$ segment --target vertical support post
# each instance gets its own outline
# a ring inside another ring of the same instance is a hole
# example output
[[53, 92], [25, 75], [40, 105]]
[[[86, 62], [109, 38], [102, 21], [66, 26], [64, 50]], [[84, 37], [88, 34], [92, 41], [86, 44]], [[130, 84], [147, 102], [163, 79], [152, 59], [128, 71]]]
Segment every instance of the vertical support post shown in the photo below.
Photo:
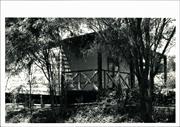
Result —
[[76, 89], [80, 90], [81, 88], [81, 73], [79, 73], [78, 86], [77, 85], [78, 88]]
[[43, 108], [44, 107], [43, 100], [42, 94], [41, 96], [40, 94], [40, 98], [41, 108]]
[[[112, 78], [116, 77], [115, 76], [115, 60], [113, 58], [112, 63]], [[112, 83], [112, 88], [114, 89], [116, 85], [114, 84], [116, 83]]]
[[61, 76], [61, 94], [63, 99], [64, 97], [64, 93], [65, 89], [64, 91], [65, 87], [65, 78], [63, 73]]
[[106, 89], [106, 71], [105, 70], [103, 71], [104, 75], [104, 89]]
[[118, 92], [117, 93], [119, 100], [117, 101], [120, 101], [122, 94], [122, 92], [121, 83], [122, 85], [121, 80], [119, 77], [119, 81], [117, 82], [119, 82], [117, 88], [118, 86]]
[[[112, 59], [112, 76], [114, 79], [115, 75], [115, 61], [116, 60]], [[114, 83], [114, 85], [115, 85], [115, 84]]]
[[167, 81], [167, 58], [168, 57], [164, 56], [164, 81], [165, 85]]
[[99, 50], [98, 52], [97, 56], [98, 55], [97, 57], [98, 61], [97, 59], [98, 63], [97, 62], [98, 65], [98, 84], [99, 92], [102, 92], [102, 54]]
[[135, 83], [135, 79], [134, 70], [134, 66], [132, 62], [130, 64], [130, 82], [131, 88], [133, 88]]
[[[109, 56], [107, 59], [107, 69], [109, 73]], [[109, 83], [109, 79], [107, 79], [107, 83]]]

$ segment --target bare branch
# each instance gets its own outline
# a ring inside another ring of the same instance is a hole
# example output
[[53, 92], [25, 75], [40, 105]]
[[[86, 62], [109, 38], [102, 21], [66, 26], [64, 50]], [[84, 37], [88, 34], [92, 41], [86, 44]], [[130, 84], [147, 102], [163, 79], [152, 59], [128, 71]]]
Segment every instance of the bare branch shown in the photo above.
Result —
[[[172, 32], [168, 40], [167, 41], [167, 42], [164, 48], [158, 61], [158, 62], [155, 64], [160, 65], [160, 63], [162, 59], [163, 58], [166, 51], [171, 41], [171, 40], [173, 37], [175, 33], [176, 29], [176, 27], [174, 27]], [[159, 67], [160, 66], [156, 66], [155, 70], [153, 74], [155, 76], [158, 71]]]
[[155, 53], [157, 49], [160, 42], [162, 38], [163, 33], [165, 25], [166, 25], [166, 18], [164, 18], [163, 21], [162, 25], [161, 25], [157, 34], [157, 38], [155, 35], [155, 38], [154, 42], [155, 40], [154, 47], [154, 51]]
[[173, 38], [174, 35], [176, 30], [176, 27], [174, 27], [172, 32], [169, 38], [170, 39], [168, 39], [163, 51], [162, 50], [162, 55], [164, 55], [166, 51], [166, 50], [170, 43], [172, 38]]

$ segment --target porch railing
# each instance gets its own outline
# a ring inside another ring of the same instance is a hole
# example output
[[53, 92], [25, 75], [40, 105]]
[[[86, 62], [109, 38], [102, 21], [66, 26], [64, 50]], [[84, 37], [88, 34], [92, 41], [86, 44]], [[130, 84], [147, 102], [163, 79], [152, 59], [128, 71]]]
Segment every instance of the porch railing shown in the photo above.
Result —
[[[98, 82], [98, 69], [89, 69], [85, 70], [81, 70], [73, 71], [63, 72], [63, 73], [65, 77], [65, 82], [69, 82], [66, 84], [71, 85], [68, 87], [75, 87], [71, 89], [84, 90], [90, 90], [94, 89], [98, 90], [99, 85]], [[130, 74], [126, 72], [113, 71], [107, 70], [102, 69], [101, 73], [102, 79], [102, 88], [105, 89], [111, 88], [114, 87], [119, 88], [120, 86], [120, 89], [126, 88], [130, 88]], [[69, 76], [70, 75], [72, 76]]]
[[[107, 76], [104, 76], [104, 78], [108, 77], [108, 80], [104, 79], [104, 83], [106, 84], [106, 82], [109, 83], [113, 83], [115, 86], [116, 88], [118, 85], [118, 83], [128, 88], [131, 86], [129, 86], [130, 82], [130, 74], [126, 72], [112, 71], [107, 70], [103, 70], [103, 74]], [[113, 74], [110, 73], [115, 73]], [[109, 86], [108, 84], [107, 86]]]
[[[71, 89], [84, 90], [90, 90], [90, 87], [89, 89], [86, 87], [90, 86], [88, 87], [92, 86], [96, 87], [98, 86], [97, 83], [97, 69], [88, 69], [86, 70], [81, 70], [73, 71], [63, 72], [63, 73], [65, 77], [65, 82], [69, 82], [66, 84], [70, 85], [69, 87], [73, 88]], [[71, 76], [68, 75], [71, 74]], [[74, 88], [71, 87], [73, 86]]]

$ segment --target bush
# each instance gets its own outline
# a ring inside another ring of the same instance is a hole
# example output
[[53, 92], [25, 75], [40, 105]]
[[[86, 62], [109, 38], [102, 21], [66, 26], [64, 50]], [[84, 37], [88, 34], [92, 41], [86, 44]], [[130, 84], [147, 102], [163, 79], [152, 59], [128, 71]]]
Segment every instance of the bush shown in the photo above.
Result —
[[153, 118], [155, 121], [153, 122], [175, 122], [175, 107], [154, 107]]
[[175, 81], [176, 77], [175, 76], [175, 72], [171, 72], [167, 74], [167, 78], [166, 87], [168, 88], [170, 88], [174, 89], [175, 87]]
[[165, 85], [164, 78], [164, 73], [159, 74], [155, 76], [154, 81], [155, 87], [159, 89], [160, 90], [163, 88], [171, 88], [171, 89], [175, 88], [175, 81], [176, 77], [175, 76], [175, 72], [172, 71], [172, 72], [167, 73], [167, 80]]
[[42, 109], [38, 110], [38, 111], [33, 113], [31, 118], [30, 121], [32, 123], [55, 123], [56, 121], [57, 120], [53, 118], [52, 114], [52, 110], [48, 109]]
[[[155, 94], [154, 95], [153, 105], [164, 106], [174, 106], [175, 104], [175, 91], [172, 89], [164, 89], [160, 92]], [[163, 91], [165, 92], [162, 92]]]
[[155, 81], [153, 82], [155, 82], [154, 95], [153, 105], [166, 106], [170, 106], [175, 104], [175, 89], [174, 91], [175, 85], [175, 72], [169, 72], [167, 75], [167, 81], [165, 85], [164, 78], [164, 74], [162, 73], [158, 75], [155, 77]]

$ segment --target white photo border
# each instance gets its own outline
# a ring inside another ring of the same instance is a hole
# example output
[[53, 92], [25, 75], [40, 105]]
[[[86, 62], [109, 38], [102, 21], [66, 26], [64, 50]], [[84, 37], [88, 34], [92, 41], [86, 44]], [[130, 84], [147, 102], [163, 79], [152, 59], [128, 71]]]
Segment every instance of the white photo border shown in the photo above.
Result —
[[[87, 126], [97, 126], [95, 127], [104, 126], [150, 126], [150, 127], [157, 126], [180, 126], [179, 119], [179, 108], [180, 104], [179, 99], [179, 89], [180, 91], [179, 82], [179, 34], [180, 36], [179, 29], [179, 24], [180, 20], [179, 15], [180, 10], [179, 7], [179, 1], [136, 1], [131, 1], [1, 1], [1, 42], [0, 47], [1, 55], [1, 76], [0, 74], [1, 82], [0, 81], [1, 87], [1, 126], [7, 126], [11, 127], [18, 126], [29, 126], [27, 127], [36, 126], [64, 126], [80, 126], [78, 127]], [[168, 17], [176, 19], [176, 58], [176, 113], [176, 123], [89, 123], [91, 124], [85, 123], [71, 123], [73, 124], [67, 123], [37, 123], [39, 124], [31, 123], [20, 123], [16, 124], [10, 123], [5, 123], [5, 86], [2, 84], [5, 84], [5, 18], [8, 17], [65, 17], [85, 17], [83, 18], [92, 17], [127, 17], [131, 18], [138, 17], [154, 17], [152, 18], [161, 17]]]

